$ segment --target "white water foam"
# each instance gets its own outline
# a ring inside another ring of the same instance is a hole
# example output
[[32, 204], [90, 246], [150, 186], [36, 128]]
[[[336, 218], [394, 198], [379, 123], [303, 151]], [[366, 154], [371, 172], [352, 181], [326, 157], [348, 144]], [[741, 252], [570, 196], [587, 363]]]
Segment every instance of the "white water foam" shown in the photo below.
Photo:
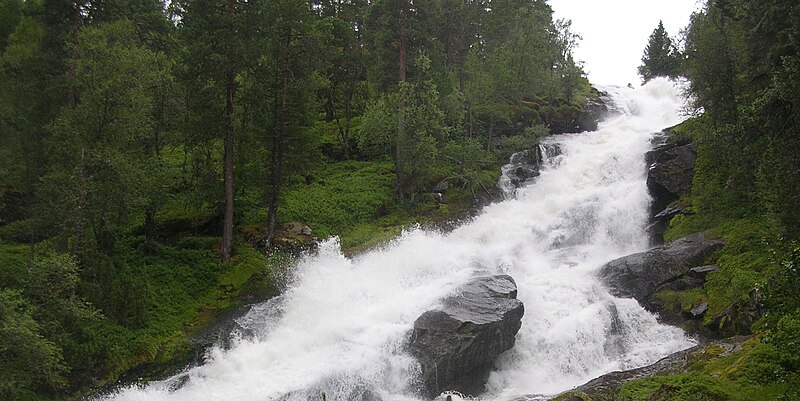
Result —
[[634, 300], [613, 298], [594, 276], [597, 269], [611, 259], [646, 248], [645, 226], [649, 199], [645, 188], [645, 156], [653, 132], [678, 123], [682, 100], [669, 80], [656, 79], [639, 89], [606, 88], [621, 114], [603, 122], [597, 132], [548, 137], [559, 145], [563, 154], [549, 159], [535, 183], [517, 190], [516, 198], [489, 206], [478, 217], [448, 234], [413, 229], [385, 247], [349, 259], [342, 256], [336, 239], [324, 242], [318, 255], [302, 259], [285, 294], [256, 308], [239, 322], [256, 334], [238, 341], [229, 349], [212, 349], [204, 366], [193, 367], [172, 378], [142, 387], [128, 387], [106, 397], [115, 400], [237, 401], [298, 400], [361, 400], [367, 390], [387, 401], [416, 400], [418, 365], [404, 350], [415, 318], [473, 275], [501, 272], [515, 277], [526, 314], [514, 348], [500, 357], [482, 399], [505, 400], [527, 394], [557, 394], [610, 371], [646, 365], [693, 344], [678, 329], [660, 324]]

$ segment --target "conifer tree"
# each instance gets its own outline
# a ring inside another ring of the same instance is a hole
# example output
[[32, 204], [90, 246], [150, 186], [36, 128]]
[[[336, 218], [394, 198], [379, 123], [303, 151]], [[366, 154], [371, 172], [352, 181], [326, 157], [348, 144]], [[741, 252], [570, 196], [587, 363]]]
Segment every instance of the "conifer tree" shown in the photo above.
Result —
[[681, 56], [678, 50], [674, 43], [667, 33], [661, 20], [657, 27], [650, 36], [642, 58], [642, 65], [637, 69], [644, 82], [646, 82], [658, 76], [671, 77], [677, 77], [680, 73]]

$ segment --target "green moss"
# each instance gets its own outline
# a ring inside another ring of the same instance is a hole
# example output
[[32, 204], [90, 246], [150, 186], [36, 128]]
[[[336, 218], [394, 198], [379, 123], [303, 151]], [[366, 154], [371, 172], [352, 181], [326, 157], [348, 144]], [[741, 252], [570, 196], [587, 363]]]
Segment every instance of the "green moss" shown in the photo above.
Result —
[[707, 299], [707, 296], [705, 292], [702, 288], [697, 288], [686, 291], [664, 291], [654, 294], [656, 298], [661, 301], [665, 308], [673, 312], [679, 312], [691, 310], [696, 305]]
[[653, 400], [664, 401], [723, 401], [734, 400], [730, 387], [725, 385], [721, 380], [706, 376], [686, 374], [667, 376], [657, 376], [628, 382], [624, 384], [619, 395], [620, 400], [629, 401], [649, 401]]
[[732, 401], [768, 401], [783, 400], [798, 389], [797, 377], [783, 369], [781, 361], [785, 359], [775, 347], [763, 343], [756, 337], [745, 342], [740, 351], [731, 354], [725, 353], [725, 348], [719, 345], [711, 345], [689, 355], [692, 364], [687, 372], [673, 375], [658, 376], [626, 382], [619, 395], [619, 399], [625, 401], [651, 400], [668, 401], [693, 401], [697, 400]]
[[411, 226], [417, 223], [419, 219], [406, 214], [396, 213], [376, 220], [360, 224], [356, 226], [351, 230], [340, 237], [342, 248], [346, 254], [351, 254], [366, 250], [380, 245], [389, 241], [401, 234], [403, 229]]
[[709, 129], [709, 124], [706, 118], [701, 116], [696, 118], [690, 118], [679, 124], [666, 130], [665, 133], [672, 138], [679, 141], [686, 140], [697, 141], [702, 132]]
[[669, 241], [691, 233], [710, 228], [710, 236], [723, 238], [728, 243], [718, 254], [716, 261], [710, 259], [707, 263], [717, 263], [720, 267], [720, 271], [710, 274], [704, 288], [709, 304], [709, 310], [706, 316], [706, 322], [733, 304], [745, 304], [749, 302], [749, 294], [754, 288], [765, 285], [768, 279], [777, 267], [772, 259], [772, 249], [771, 245], [779, 241], [780, 230], [771, 220], [750, 218], [744, 219], [729, 219], [704, 215], [692, 215], [673, 219], [670, 229], [665, 236]]

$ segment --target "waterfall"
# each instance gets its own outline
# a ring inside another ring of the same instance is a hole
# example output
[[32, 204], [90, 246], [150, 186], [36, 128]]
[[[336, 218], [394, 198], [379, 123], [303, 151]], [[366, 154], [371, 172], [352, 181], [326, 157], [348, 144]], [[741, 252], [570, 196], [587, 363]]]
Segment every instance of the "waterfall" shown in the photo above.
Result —
[[[348, 259], [341, 254], [336, 238], [322, 243], [318, 254], [301, 259], [285, 294], [255, 308], [238, 322], [245, 333], [228, 349], [210, 349], [206, 362], [163, 381], [125, 388], [104, 397], [116, 400], [229, 400], [233, 401], [300, 400], [416, 400], [419, 367], [404, 349], [414, 320], [471, 276], [500, 272], [515, 277], [526, 312], [514, 348], [499, 357], [482, 400], [507, 400], [526, 394], [557, 394], [607, 372], [646, 365], [693, 344], [679, 329], [662, 325], [634, 300], [613, 298], [595, 276], [596, 270], [610, 259], [645, 249], [648, 240], [644, 232], [649, 200], [646, 190], [644, 153], [649, 149], [652, 133], [680, 122], [681, 96], [669, 81], [657, 79], [638, 89], [605, 87], [618, 113], [600, 124], [598, 131], [549, 137], [544, 143], [538, 177], [515, 189], [515, 196], [485, 208], [480, 215], [449, 233], [412, 229], [385, 246]], [[547, 153], [551, 146], [559, 152]]]

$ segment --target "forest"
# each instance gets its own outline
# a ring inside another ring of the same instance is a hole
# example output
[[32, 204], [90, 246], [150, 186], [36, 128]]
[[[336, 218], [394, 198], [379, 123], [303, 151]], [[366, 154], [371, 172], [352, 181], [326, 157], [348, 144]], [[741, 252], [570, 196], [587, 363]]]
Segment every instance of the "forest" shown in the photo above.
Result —
[[[551, 7], [543, 0], [441, 0], [417, 2], [406, 0], [182, 0], [163, 3], [158, 0], [0, 0], [0, 365], [0, 398], [7, 400], [71, 399], [121, 378], [141, 376], [190, 358], [189, 336], [206, 325], [217, 311], [273, 293], [307, 227], [320, 239], [337, 234], [345, 250], [355, 251], [390, 237], [412, 222], [433, 224], [457, 218], [495, 198], [499, 167], [512, 152], [532, 146], [545, 134], [571, 130], [592, 89], [571, 52], [579, 39], [566, 20], [554, 20]], [[446, 199], [432, 195], [436, 187], [447, 189]]]
[[[337, 236], [347, 254], [380, 244], [411, 224], [444, 225], [495, 199], [499, 168], [513, 152], [532, 147], [545, 135], [573, 131], [588, 99], [599, 96], [572, 53], [581, 38], [541, 0], [179, 0], [0, 0], [0, 400], [74, 400], [100, 387], [170, 371], [193, 358], [190, 337], [210, 323], [216, 312], [277, 294], [298, 250], [308, 238]], [[800, 398], [800, 272], [800, 3], [788, 0], [706, 0], [679, 36], [669, 37], [661, 24], [650, 38], [639, 71], [645, 81], [658, 76], [687, 79], [691, 118], [668, 132], [698, 145], [692, 193], [678, 202], [685, 211], [672, 219], [666, 239], [708, 229], [729, 242], [717, 261], [722, 271], [702, 289], [682, 295], [681, 303], [709, 302], [711, 310], [749, 307], [755, 290], [762, 295], [763, 316], [751, 327], [727, 334], [756, 334], [743, 351], [720, 360], [698, 361], [692, 373], [643, 379], [626, 384], [618, 400], [788, 400]]]

